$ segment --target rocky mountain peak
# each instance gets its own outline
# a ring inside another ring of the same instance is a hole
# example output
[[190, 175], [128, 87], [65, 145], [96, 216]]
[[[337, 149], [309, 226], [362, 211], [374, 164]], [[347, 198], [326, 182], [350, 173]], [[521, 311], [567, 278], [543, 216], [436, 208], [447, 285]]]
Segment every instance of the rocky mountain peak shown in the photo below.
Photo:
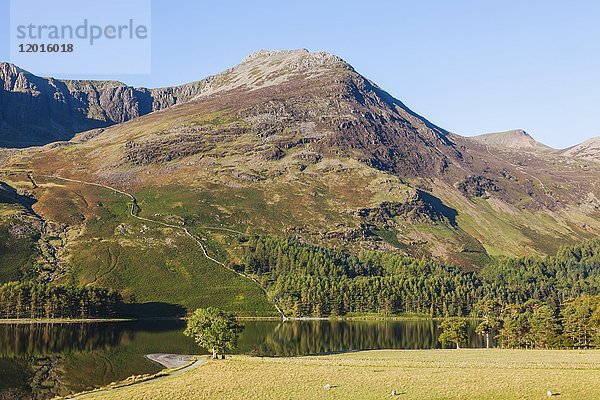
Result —
[[0, 66], [0, 147], [25, 147], [44, 144], [72, 138], [75, 133], [128, 121], [133, 118], [189, 100], [201, 92], [202, 85], [198, 82], [180, 86], [149, 90], [144, 88], [135, 88], [118, 81], [76, 80], [62, 80], [37, 76], [10, 63], [2, 62]]
[[340, 58], [326, 52], [310, 52], [305, 49], [292, 50], [260, 50], [248, 56], [238, 65], [202, 80], [179, 86], [150, 89], [132, 87], [118, 81], [64, 80], [39, 77], [9, 63], [0, 63], [0, 142], [0, 146], [17, 147], [46, 144], [58, 140], [70, 139], [76, 133], [94, 128], [105, 127], [181, 103], [231, 91], [249, 91], [273, 87], [292, 81], [318, 78], [326, 75], [335, 79], [344, 71], [354, 73], [352, 67]]
[[290, 50], [266, 50], [264, 49], [258, 50], [245, 57], [242, 62], [250, 62], [257, 59], [264, 59], [272, 57], [281, 56], [287, 56], [291, 57], [298, 56], [296, 57], [304, 56], [310, 54], [308, 50], [304, 48], [300, 49]]
[[324, 74], [342, 71], [355, 71], [352, 67], [341, 58], [326, 52], [310, 52], [304, 48], [295, 50], [259, 50], [244, 58], [241, 63], [229, 69], [198, 82], [199, 90], [196, 98], [205, 97], [220, 92], [237, 89], [246, 90], [253, 90], [278, 85], [301, 76], [314, 78]]
[[0, 62], [0, 76], [16, 75], [17, 74], [24, 71], [15, 65], [11, 63], [5, 62]]
[[0, 87], [4, 90], [25, 90], [28, 88], [27, 81], [28, 83], [27, 75], [31, 75], [30, 73], [20, 68], [13, 64], [5, 62], [0, 62]]
[[314, 68], [333, 67], [341, 67], [347, 69], [353, 68], [341, 58], [335, 55], [325, 52], [311, 52], [306, 49], [297, 49], [295, 50], [260, 50], [255, 52], [243, 59], [242, 64], [250, 63], [257, 64], [268, 63], [282, 67], [286, 67], [292, 70], [309, 70]]

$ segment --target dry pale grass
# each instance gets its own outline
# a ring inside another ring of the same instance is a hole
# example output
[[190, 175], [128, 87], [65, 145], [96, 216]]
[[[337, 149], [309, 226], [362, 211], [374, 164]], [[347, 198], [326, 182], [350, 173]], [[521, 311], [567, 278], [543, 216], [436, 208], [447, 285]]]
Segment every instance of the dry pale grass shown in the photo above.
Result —
[[[224, 360], [210, 361], [187, 373], [86, 397], [129, 400], [140, 399], [373, 399], [390, 398], [393, 388], [398, 394], [397, 399], [545, 399], [549, 390], [559, 394], [558, 399], [600, 399], [600, 351], [549, 351], [464, 349], [466, 350], [420, 350], [372, 351], [335, 355], [288, 358], [262, 358], [235, 356]], [[324, 389], [325, 384], [333, 385], [331, 389]]]

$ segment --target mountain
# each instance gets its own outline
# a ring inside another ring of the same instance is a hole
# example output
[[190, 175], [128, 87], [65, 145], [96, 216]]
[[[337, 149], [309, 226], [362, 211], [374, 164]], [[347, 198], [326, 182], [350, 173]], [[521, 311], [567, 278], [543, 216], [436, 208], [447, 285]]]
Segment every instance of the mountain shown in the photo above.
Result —
[[563, 150], [559, 150], [559, 154], [563, 156], [585, 159], [596, 161], [600, 161], [600, 137], [595, 137], [576, 145]]
[[485, 145], [508, 149], [531, 151], [531, 150], [538, 151], [548, 151], [552, 150], [550, 147], [538, 142], [526, 132], [520, 129], [515, 130], [511, 130], [503, 132], [489, 133], [471, 137], [471, 139]]
[[[552, 254], [562, 245], [594, 237], [600, 233], [599, 166], [582, 160], [538, 151], [511, 151], [449, 132], [420, 116], [358, 72], [341, 58], [330, 54], [295, 51], [257, 51], [229, 70], [189, 85], [167, 89], [149, 89], [154, 111], [112, 125], [79, 133], [70, 140], [24, 150], [6, 149], [0, 155], [7, 194], [0, 225], [7, 233], [3, 249], [14, 245], [18, 233], [38, 242], [37, 250], [23, 246], [11, 250], [36, 261], [34, 269], [23, 266], [6, 274], [4, 279], [27, 275], [54, 281], [90, 283], [116, 288], [142, 302], [193, 307], [209, 304], [207, 299], [219, 299], [223, 308], [244, 313], [270, 309], [263, 293], [241, 277], [207, 258], [190, 233], [203, 243], [208, 254], [226, 266], [239, 266], [241, 250], [249, 235], [293, 236], [304, 242], [344, 248], [351, 252], [370, 249], [445, 261], [468, 270], [478, 269], [496, 257]], [[511, 146], [529, 141], [519, 132], [506, 135]]]
[[181, 86], [153, 89], [135, 88], [116, 81], [64, 80], [38, 77], [10, 63], [0, 63], [0, 147], [23, 147], [42, 145], [61, 140], [69, 140], [76, 133], [96, 128], [101, 128], [126, 121], [173, 105], [192, 98], [202, 91], [207, 82], [195, 82]]

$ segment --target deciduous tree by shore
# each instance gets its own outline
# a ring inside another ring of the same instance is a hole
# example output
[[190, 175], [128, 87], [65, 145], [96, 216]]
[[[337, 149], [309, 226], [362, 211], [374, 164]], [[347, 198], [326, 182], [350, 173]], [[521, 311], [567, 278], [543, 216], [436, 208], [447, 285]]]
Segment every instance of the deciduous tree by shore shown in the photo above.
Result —
[[441, 333], [438, 338], [439, 342], [445, 345], [447, 344], [454, 343], [457, 349], [460, 349], [460, 345], [468, 340], [467, 333], [467, 322], [465, 318], [457, 317], [450, 317], [444, 319], [440, 325]]
[[226, 350], [231, 350], [236, 347], [238, 338], [244, 327], [238, 323], [234, 315], [212, 307], [204, 309], [198, 309], [187, 319], [187, 326], [184, 332], [185, 335], [193, 338], [198, 345], [212, 352], [212, 356], [215, 360], [218, 355]]

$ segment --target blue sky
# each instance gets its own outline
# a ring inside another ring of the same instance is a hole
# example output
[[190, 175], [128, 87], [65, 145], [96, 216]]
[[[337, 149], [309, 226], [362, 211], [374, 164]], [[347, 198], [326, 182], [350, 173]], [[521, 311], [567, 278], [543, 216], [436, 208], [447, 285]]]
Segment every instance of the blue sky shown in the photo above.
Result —
[[[312, 51], [327, 51], [341, 56], [360, 72], [422, 115], [448, 130], [465, 135], [519, 128], [525, 129], [538, 140], [555, 147], [565, 147], [600, 134], [600, 1], [429, 1], [254, 1], [224, 2], [152, 0], [152, 73], [147, 75], [84, 76], [88, 78], [113, 78], [137, 86], [153, 87], [178, 84], [199, 79], [237, 64], [246, 55], [258, 49], [285, 49], [306, 48]], [[9, 60], [8, 18], [9, 0], [0, 1], [0, 60]], [[69, 75], [61, 78], [79, 78], [83, 76]], [[100, 3], [90, 2], [92, 8]]]

